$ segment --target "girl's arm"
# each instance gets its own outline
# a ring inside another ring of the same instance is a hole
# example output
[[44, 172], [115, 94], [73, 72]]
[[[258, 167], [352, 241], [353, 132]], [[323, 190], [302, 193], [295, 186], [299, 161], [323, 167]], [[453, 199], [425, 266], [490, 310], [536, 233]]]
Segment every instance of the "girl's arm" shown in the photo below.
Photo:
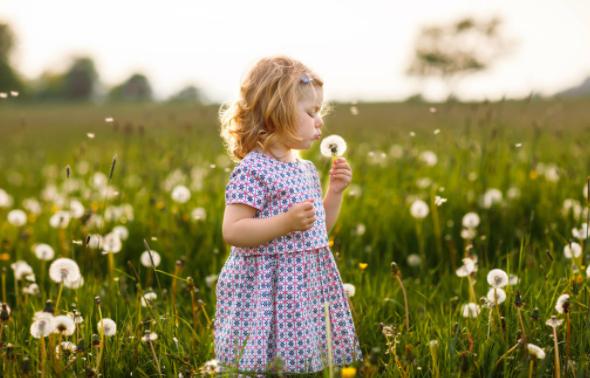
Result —
[[336, 194], [333, 190], [328, 190], [326, 195], [323, 201], [326, 217], [326, 223], [327, 233], [329, 233], [336, 222], [340, 211], [342, 200], [342, 192]]
[[352, 179], [352, 170], [345, 158], [342, 157], [332, 160], [332, 165], [330, 172], [328, 187], [323, 203], [326, 216], [326, 226], [328, 234], [335, 223], [339, 214], [341, 206], [343, 192], [350, 183]]
[[303, 231], [311, 228], [315, 221], [315, 211], [313, 205], [313, 201], [305, 201], [305, 202], [294, 204], [288, 211], [272, 217], [264, 218], [255, 218], [256, 214], [256, 209], [250, 206], [239, 203], [229, 204], [225, 209], [222, 229], [223, 239], [227, 244], [238, 247], [255, 247], [268, 242], [280, 236], [285, 235], [293, 231]]

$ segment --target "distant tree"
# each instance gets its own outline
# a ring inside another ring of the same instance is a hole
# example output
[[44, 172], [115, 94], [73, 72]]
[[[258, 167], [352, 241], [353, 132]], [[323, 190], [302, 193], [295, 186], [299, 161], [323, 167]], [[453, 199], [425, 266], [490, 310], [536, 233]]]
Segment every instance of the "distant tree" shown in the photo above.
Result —
[[201, 103], [204, 101], [204, 97], [200, 89], [193, 85], [188, 85], [175, 94], [171, 96], [168, 100], [170, 102], [196, 103]]
[[98, 79], [98, 74], [95, 67], [94, 61], [89, 57], [79, 57], [74, 59], [68, 70], [63, 74], [63, 97], [67, 100], [89, 100], [93, 97]]
[[472, 18], [465, 18], [449, 24], [424, 27], [420, 32], [415, 43], [413, 58], [407, 69], [406, 73], [411, 76], [415, 76], [423, 80], [432, 77], [441, 79], [448, 88], [450, 97], [453, 96], [457, 82], [467, 74], [478, 72], [485, 70], [498, 58], [503, 55], [509, 50], [510, 44], [500, 33], [501, 20], [496, 17], [486, 21], [476, 20]]
[[0, 91], [4, 91], [4, 92], [13, 90], [22, 92], [24, 88], [23, 82], [17, 72], [12, 68], [11, 61], [11, 54], [15, 44], [15, 37], [9, 25], [4, 23], [0, 23]]
[[111, 89], [108, 96], [110, 101], [134, 101], [132, 102], [148, 101], [152, 101], [152, 90], [148, 78], [143, 74], [139, 73], [135, 73], [121, 84], [116, 86]]

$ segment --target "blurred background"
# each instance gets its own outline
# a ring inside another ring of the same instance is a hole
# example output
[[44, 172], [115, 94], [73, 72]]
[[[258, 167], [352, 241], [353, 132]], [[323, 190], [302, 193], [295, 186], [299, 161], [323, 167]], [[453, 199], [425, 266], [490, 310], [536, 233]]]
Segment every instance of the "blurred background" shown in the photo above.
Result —
[[241, 78], [249, 66], [264, 55], [286, 54], [302, 60], [326, 80], [326, 99], [333, 101], [394, 101], [415, 100], [442, 101], [451, 97], [463, 101], [515, 99], [531, 96], [590, 95], [590, 3], [585, 0], [554, 0], [482, 1], [464, 0], [399, 2], [395, 1], [357, 1], [321, 2], [306, 0], [281, 4], [275, 1], [154, 1], [148, 2], [107, 0], [99, 2], [3, 0], [0, 11], [0, 101], [19, 95], [20, 101], [43, 102], [59, 101], [110, 102], [129, 102], [162, 101], [216, 103], [226, 101], [235, 95]]

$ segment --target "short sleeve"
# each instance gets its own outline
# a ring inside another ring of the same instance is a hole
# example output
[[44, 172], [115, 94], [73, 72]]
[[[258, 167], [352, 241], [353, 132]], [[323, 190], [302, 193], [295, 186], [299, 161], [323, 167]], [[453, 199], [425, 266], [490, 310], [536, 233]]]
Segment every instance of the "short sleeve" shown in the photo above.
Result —
[[243, 164], [238, 164], [230, 174], [229, 181], [226, 186], [225, 195], [225, 199], [226, 205], [230, 204], [239, 203], [248, 205], [262, 211], [266, 202], [267, 192], [267, 188], [254, 168]]

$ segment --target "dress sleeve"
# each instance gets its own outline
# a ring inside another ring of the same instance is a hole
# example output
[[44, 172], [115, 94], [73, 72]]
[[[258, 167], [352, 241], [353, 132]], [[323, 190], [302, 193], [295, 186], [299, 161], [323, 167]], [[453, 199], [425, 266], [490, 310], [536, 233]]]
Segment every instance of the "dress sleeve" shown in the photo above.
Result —
[[225, 199], [226, 205], [237, 203], [245, 204], [262, 211], [265, 207], [268, 189], [262, 180], [254, 167], [243, 164], [238, 164], [231, 173], [225, 191]]

